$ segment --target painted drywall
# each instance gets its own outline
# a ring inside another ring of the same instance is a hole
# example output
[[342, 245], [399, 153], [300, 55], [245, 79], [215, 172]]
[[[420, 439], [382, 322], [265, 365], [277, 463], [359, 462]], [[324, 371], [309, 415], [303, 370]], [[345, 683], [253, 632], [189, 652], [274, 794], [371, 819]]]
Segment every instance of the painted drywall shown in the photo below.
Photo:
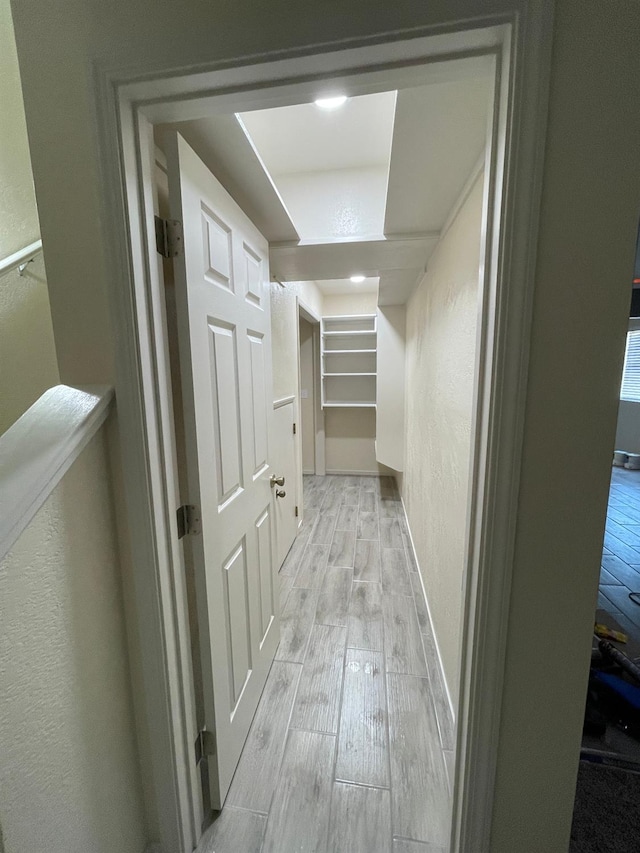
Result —
[[297, 231], [303, 240], [326, 240], [373, 236], [380, 237], [383, 233], [384, 217], [388, 174], [386, 168], [371, 167], [364, 169], [344, 169], [328, 171], [311, 172], [276, 176], [275, 181]]
[[0, 565], [0, 669], [2, 673], [2, 700], [0, 707], [0, 818], [6, 853], [142, 853], [146, 839], [130, 689], [121, 588], [104, 429], [81, 454]]
[[[44, 262], [41, 253], [26, 269], [22, 277], [17, 270], [6, 273], [0, 280], [0, 435], [15, 422], [43, 392], [59, 381]], [[0, 0], [0, 153], [0, 260], [39, 239], [39, 228], [16, 51], [9, 0]]]
[[377, 351], [376, 412], [376, 456], [379, 461], [399, 473], [404, 467], [405, 427], [406, 342], [406, 305], [381, 307], [377, 310]]
[[301, 392], [300, 409], [301, 443], [303, 473], [315, 473], [315, 444], [314, 421], [314, 385], [313, 368], [314, 364], [313, 351], [313, 325], [300, 317], [299, 337], [300, 345], [300, 388]]
[[322, 313], [322, 296], [314, 282], [288, 282], [284, 285], [272, 281], [270, 302], [271, 310], [273, 382], [273, 396], [276, 400], [292, 395], [298, 395], [298, 314], [296, 296], [319, 317]]
[[470, 473], [471, 434], [478, 306], [483, 177], [479, 176], [463, 206], [431, 256], [427, 272], [407, 305], [406, 344], [406, 427], [403, 499], [432, 616], [434, 629], [448, 687], [454, 703], [457, 699], [460, 673], [460, 642], [468, 492]]
[[[637, 226], [640, 111], [631, 109], [638, 92], [637, 7], [635, 0], [565, 0], [555, 5], [553, 63], [549, 74], [551, 100], [546, 138], [531, 140], [546, 157], [539, 238], [530, 251], [535, 280], [524, 452], [518, 501], [517, 538], [509, 603], [509, 629], [499, 737], [491, 848], [492, 853], [566, 853], [568, 843], [609, 477]], [[107, 293], [117, 286], [108, 273], [109, 252], [101, 217], [108, 190], [101, 177], [95, 117], [97, 102], [94, 69], [106, 66], [152, 76], [168, 68], [192, 68], [284, 50], [298, 51], [349, 39], [383, 40], [404, 30], [451, 28], [451, 21], [479, 20], [477, 0], [417, 4], [412, 0], [377, 5], [361, 0], [331, 6], [276, 0], [268, 4], [239, 0], [233, 4], [191, 4], [176, 16], [175, 2], [156, 0], [152, 16], [140, 0], [70, 0], [44, 5], [41, 0], [15, 0], [14, 13], [43, 237], [57, 250], [48, 260], [50, 294], [62, 380], [71, 383], [111, 380], [116, 338], [107, 321]], [[519, 0], [484, 0], [481, 11], [496, 20], [517, 12], [520, 36], [529, 32], [529, 12], [538, 9], [551, 19], [551, 6]], [[558, 625], [562, 626], [562, 655], [558, 655]], [[540, 684], [554, 702], [541, 702]]]
[[341, 295], [325, 294], [323, 297], [323, 315], [327, 316], [367, 314], [375, 314], [377, 309], [377, 293], [355, 293]]

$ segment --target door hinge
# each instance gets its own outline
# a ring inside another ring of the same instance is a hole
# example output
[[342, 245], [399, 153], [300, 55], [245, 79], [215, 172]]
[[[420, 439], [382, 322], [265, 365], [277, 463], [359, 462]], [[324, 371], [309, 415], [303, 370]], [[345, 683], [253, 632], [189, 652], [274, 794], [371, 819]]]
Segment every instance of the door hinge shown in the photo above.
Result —
[[166, 258], [173, 258], [182, 254], [184, 245], [183, 240], [182, 223], [177, 220], [170, 220], [155, 216], [155, 229], [156, 247], [159, 254]]
[[295, 435], [297, 433], [297, 429], [295, 421], [293, 424], [293, 434]]
[[216, 754], [216, 741], [215, 734], [211, 731], [203, 728], [198, 734], [195, 743], [195, 754], [196, 766], [198, 766], [203, 759]]
[[298, 506], [295, 506], [295, 517], [297, 518], [299, 514]]
[[201, 516], [199, 508], [194, 505], [182, 505], [176, 510], [178, 537], [180, 539], [187, 535], [196, 535], [201, 533]]

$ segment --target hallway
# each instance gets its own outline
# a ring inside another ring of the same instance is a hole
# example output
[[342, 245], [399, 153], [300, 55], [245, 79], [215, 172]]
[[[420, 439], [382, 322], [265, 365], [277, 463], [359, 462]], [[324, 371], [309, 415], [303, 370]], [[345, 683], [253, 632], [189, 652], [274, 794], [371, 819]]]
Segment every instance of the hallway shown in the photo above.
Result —
[[448, 844], [453, 728], [418, 574], [413, 563], [403, 509], [392, 479], [360, 476], [304, 476], [305, 521], [280, 571], [282, 620], [281, 641], [223, 811], [202, 838], [198, 853], [303, 853], [445, 853]]

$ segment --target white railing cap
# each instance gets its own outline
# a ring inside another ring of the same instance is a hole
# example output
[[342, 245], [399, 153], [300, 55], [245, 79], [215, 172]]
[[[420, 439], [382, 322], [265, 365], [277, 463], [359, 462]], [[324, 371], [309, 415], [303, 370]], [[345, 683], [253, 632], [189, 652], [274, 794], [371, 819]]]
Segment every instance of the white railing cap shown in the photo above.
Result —
[[76, 459], [105, 421], [113, 396], [113, 389], [108, 386], [74, 387], [59, 384], [47, 390], [0, 438], [0, 561], [5, 556]]

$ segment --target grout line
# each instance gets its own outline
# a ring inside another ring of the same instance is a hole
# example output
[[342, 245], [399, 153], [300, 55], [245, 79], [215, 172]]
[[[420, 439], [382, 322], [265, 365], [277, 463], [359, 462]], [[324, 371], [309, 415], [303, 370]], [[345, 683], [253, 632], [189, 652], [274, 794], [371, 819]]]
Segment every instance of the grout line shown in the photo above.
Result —
[[357, 782], [351, 780], [339, 778], [335, 778], [334, 781], [343, 784], [349, 785], [354, 787], [367, 788], [377, 790], [390, 790], [389, 786], [376, 785], [367, 783]]

